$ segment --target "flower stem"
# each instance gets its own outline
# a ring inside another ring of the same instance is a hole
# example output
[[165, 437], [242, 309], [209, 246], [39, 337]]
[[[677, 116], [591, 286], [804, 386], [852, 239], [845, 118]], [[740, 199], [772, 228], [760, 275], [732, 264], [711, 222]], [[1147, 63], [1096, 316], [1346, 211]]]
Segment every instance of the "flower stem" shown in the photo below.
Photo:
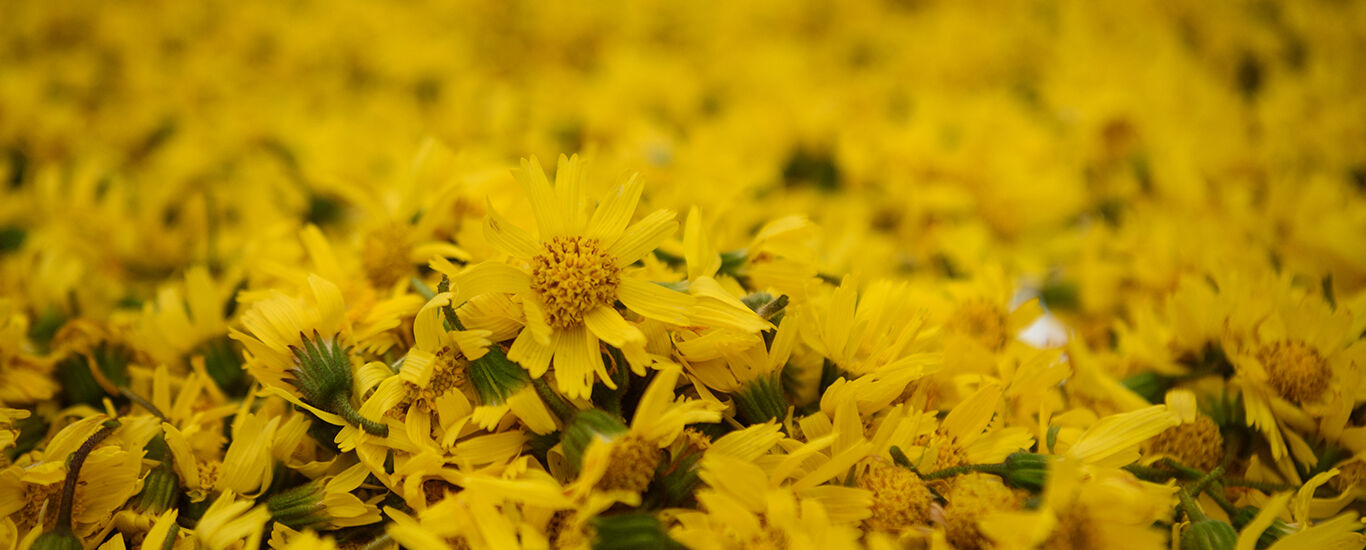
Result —
[[67, 460], [68, 472], [64, 483], [55, 531], [61, 534], [72, 534], [72, 513], [79, 474], [85, 460], [93, 450], [97, 446], [120, 426], [119, 422], [113, 419], [104, 422], [103, 427], [88, 438]]
[[348, 394], [343, 393], [339, 393], [333, 400], [332, 406], [333, 412], [340, 415], [353, 425], [358, 427], [370, 434], [382, 437], [387, 437], [389, 430], [387, 425], [364, 418], [351, 404]]
[[1193, 523], [1207, 519], [1206, 515], [1202, 511], [1189, 492], [1184, 487], [1177, 492], [1181, 503], [1181, 507], [1191, 522]]
[[1226, 478], [1223, 483], [1230, 486], [1251, 488], [1267, 492], [1287, 491], [1296, 489], [1296, 486], [1278, 483], [1257, 481], [1242, 479], [1230, 478]]

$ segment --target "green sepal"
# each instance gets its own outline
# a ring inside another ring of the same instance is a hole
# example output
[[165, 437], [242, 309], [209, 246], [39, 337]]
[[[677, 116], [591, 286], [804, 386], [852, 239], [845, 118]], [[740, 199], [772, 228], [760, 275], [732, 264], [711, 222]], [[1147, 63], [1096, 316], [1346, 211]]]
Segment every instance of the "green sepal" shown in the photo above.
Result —
[[143, 488], [136, 498], [133, 508], [139, 512], [159, 515], [169, 509], [176, 500], [179, 493], [179, 478], [168, 461], [164, 461], [156, 467], [150, 470], [144, 480]]
[[[1256, 544], [1256, 548], [1261, 550], [1269, 547], [1281, 538], [1297, 532], [1282, 520], [1277, 518], [1263, 531]], [[1254, 520], [1259, 511], [1256, 507], [1250, 506], [1239, 508], [1232, 517], [1233, 523], [1236, 528], [1241, 529]]]
[[197, 350], [204, 356], [205, 370], [222, 391], [231, 395], [240, 395], [246, 388], [242, 357], [235, 345], [228, 337], [223, 336], [203, 342]]
[[1237, 533], [1229, 523], [1213, 519], [1203, 519], [1192, 523], [1181, 535], [1181, 550], [1231, 550], [1235, 547], [1237, 539]]
[[48, 532], [43, 534], [36, 539], [30, 548], [33, 550], [82, 550], [83, 546], [79, 538], [70, 533], [66, 533]]
[[1046, 481], [1048, 465], [1051, 460], [1050, 456], [1022, 451], [1018, 451], [1007, 456], [1003, 464], [1005, 468], [1003, 478], [1006, 483], [1015, 487], [1036, 492], [1043, 489]]
[[662, 523], [654, 515], [646, 513], [631, 513], [611, 516], [599, 516], [590, 521], [595, 534], [592, 546], [593, 550], [622, 550], [644, 548], [667, 549], [681, 549], [685, 547], [670, 537]]
[[781, 419], [787, 415], [787, 404], [782, 392], [780, 373], [775, 373], [771, 375], [754, 379], [732, 395], [735, 401], [740, 417], [752, 425], [766, 422], [770, 420]]
[[532, 381], [525, 369], [508, 359], [504, 351], [498, 345], [491, 345], [484, 356], [471, 362], [469, 369], [469, 376], [482, 405], [501, 405]]
[[297, 360], [297, 366], [292, 369], [293, 378], [289, 381], [311, 405], [328, 408], [338, 394], [350, 393], [352, 378], [351, 366], [347, 350], [335, 336], [324, 339], [316, 330], [312, 337], [301, 334], [302, 343], [298, 346], [290, 346]]
[[322, 481], [312, 481], [270, 497], [267, 501], [267, 506], [273, 520], [297, 530], [327, 522], [330, 518], [326, 512], [323, 501], [324, 493], [324, 487]]
[[324, 338], [316, 330], [311, 338], [301, 333], [302, 345], [290, 347], [297, 359], [297, 365], [292, 371], [294, 376], [290, 381], [310, 404], [343, 417], [350, 423], [371, 434], [383, 437], [388, 435], [388, 426], [362, 417], [351, 404], [352, 370], [348, 352], [336, 337]]
[[623, 420], [608, 413], [597, 409], [589, 409], [578, 412], [565, 430], [561, 440], [562, 448], [568, 461], [576, 472], [582, 467], [583, 454], [594, 439], [609, 441], [628, 433], [629, 429]]

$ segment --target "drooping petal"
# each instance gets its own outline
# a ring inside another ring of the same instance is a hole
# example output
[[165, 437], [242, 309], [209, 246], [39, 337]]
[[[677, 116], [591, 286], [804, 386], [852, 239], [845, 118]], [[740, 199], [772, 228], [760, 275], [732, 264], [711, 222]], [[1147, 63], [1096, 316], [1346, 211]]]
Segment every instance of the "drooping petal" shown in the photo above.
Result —
[[555, 349], [550, 345], [539, 342], [532, 334], [530, 330], [523, 330], [514, 341], [508, 352], [508, 358], [524, 367], [533, 378], [540, 378], [548, 369]]
[[609, 387], [615, 386], [606, 370], [601, 355], [598, 351], [598, 339], [582, 326], [577, 326], [555, 331], [554, 358], [555, 375], [559, 391], [570, 399], [587, 398], [591, 392], [595, 374], [600, 376]]
[[636, 327], [626, 322], [614, 308], [606, 305], [602, 305], [588, 312], [584, 318], [585, 327], [601, 340], [617, 348], [623, 348], [629, 345], [643, 345], [645, 341], [644, 334]]

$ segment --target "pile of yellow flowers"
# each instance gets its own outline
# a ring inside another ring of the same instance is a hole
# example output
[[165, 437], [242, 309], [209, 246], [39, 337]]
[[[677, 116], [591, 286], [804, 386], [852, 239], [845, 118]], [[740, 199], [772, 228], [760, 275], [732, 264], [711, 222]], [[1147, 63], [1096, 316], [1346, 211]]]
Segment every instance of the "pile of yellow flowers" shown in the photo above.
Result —
[[1366, 544], [1366, 71], [1366, 3], [1330, 0], [1177, 2], [855, 0], [640, 2], [50, 0], [0, 3], [0, 549], [691, 549], [1360, 549]]

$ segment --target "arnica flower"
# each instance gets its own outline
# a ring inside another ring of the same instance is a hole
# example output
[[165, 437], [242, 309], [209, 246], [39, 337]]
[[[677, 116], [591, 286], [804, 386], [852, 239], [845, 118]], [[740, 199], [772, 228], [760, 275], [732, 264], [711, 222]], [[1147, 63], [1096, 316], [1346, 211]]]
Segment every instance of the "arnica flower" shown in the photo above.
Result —
[[387, 434], [388, 428], [384, 424], [360, 416], [353, 403], [352, 392], [353, 366], [344, 339], [344, 305], [340, 291], [334, 284], [316, 275], [309, 275], [310, 299], [289, 296], [277, 291], [245, 312], [242, 322], [249, 334], [233, 329], [231, 336], [244, 344], [251, 355], [244, 367], [256, 378], [283, 397], [307, 407], [325, 419], [339, 424], [346, 423], [377, 435]]
[[332, 529], [364, 525], [377, 522], [381, 519], [378, 509], [352, 494], [365, 480], [369, 473], [364, 464], [357, 463], [330, 477], [311, 481], [271, 496], [266, 502], [272, 519], [295, 529], [310, 527]]
[[1065, 549], [1110, 548], [1152, 548], [1162, 544], [1164, 532], [1154, 528], [1154, 522], [1170, 520], [1175, 488], [1136, 480], [1126, 472], [1111, 468], [1093, 468], [1088, 475], [1082, 462], [1065, 459], [1049, 461], [1047, 483], [1040, 506], [1030, 511], [999, 509], [990, 511], [981, 518], [980, 529], [988, 539], [1005, 548], [1029, 548], [1042, 543], [1043, 547]]
[[1183, 464], [1204, 471], [1212, 470], [1221, 463], [1224, 455], [1224, 441], [1218, 426], [1211, 418], [1198, 410], [1196, 394], [1189, 390], [1170, 390], [1165, 397], [1168, 410], [1176, 414], [1180, 423], [1167, 429], [1148, 441], [1147, 448], [1150, 452], [1168, 456]]
[[1283, 278], [1267, 276], [1243, 287], [1227, 282], [1222, 290], [1243, 299], [1241, 303], [1247, 310], [1232, 324], [1228, 347], [1237, 375], [1236, 382], [1241, 388], [1247, 422], [1258, 429], [1270, 444], [1273, 457], [1279, 459], [1287, 451], [1281, 426], [1289, 426], [1299, 432], [1317, 432], [1336, 440], [1346, 427], [1351, 410], [1359, 400], [1362, 375], [1359, 365], [1366, 356], [1366, 346], [1360, 339], [1351, 312], [1345, 308], [1333, 308], [1320, 297], [1297, 288]]
[[[16, 463], [0, 471], [0, 493], [4, 504], [0, 512], [14, 520], [17, 529], [24, 532], [36, 529], [40, 532], [53, 529], [56, 524], [68, 470], [67, 459], [104, 428], [109, 418], [103, 415], [93, 415], [70, 424], [53, 436], [41, 458], [32, 462]], [[87, 537], [103, 529], [116, 510], [137, 492], [141, 463], [142, 446], [150, 434], [143, 426], [118, 426], [112, 435], [106, 435], [94, 448], [83, 450], [87, 455], [82, 466], [68, 521], [75, 535]]]
[[629, 428], [620, 420], [603, 411], [591, 410], [580, 412], [566, 430], [564, 438], [564, 452], [571, 465], [580, 471], [580, 483], [603, 490], [643, 491], [654, 477], [656, 467], [661, 459], [661, 449], [673, 442], [688, 424], [714, 422], [721, 420], [720, 404], [704, 400], [673, 400], [673, 390], [681, 373], [679, 367], [675, 366], [658, 371], [646, 389], [634, 414]]
[[508, 357], [526, 368], [537, 379], [554, 363], [556, 387], [569, 398], [587, 397], [595, 378], [610, 387], [616, 387], [602, 359], [599, 341], [622, 350], [638, 374], [644, 367], [644, 334], [625, 319], [615, 305], [619, 301], [630, 312], [665, 323], [686, 324], [693, 297], [632, 276], [626, 268], [646, 255], [678, 228], [673, 211], [659, 210], [630, 225], [643, 185], [634, 178], [614, 189], [588, 217], [581, 188], [584, 166], [577, 157], [560, 159], [553, 188], [536, 160], [525, 161], [516, 175], [531, 203], [539, 231], [536, 238], [508, 221], [490, 207], [485, 226], [486, 239], [510, 256], [511, 263], [484, 262], [452, 277], [458, 303], [487, 292], [507, 292], [521, 296], [527, 325], [508, 350]]

